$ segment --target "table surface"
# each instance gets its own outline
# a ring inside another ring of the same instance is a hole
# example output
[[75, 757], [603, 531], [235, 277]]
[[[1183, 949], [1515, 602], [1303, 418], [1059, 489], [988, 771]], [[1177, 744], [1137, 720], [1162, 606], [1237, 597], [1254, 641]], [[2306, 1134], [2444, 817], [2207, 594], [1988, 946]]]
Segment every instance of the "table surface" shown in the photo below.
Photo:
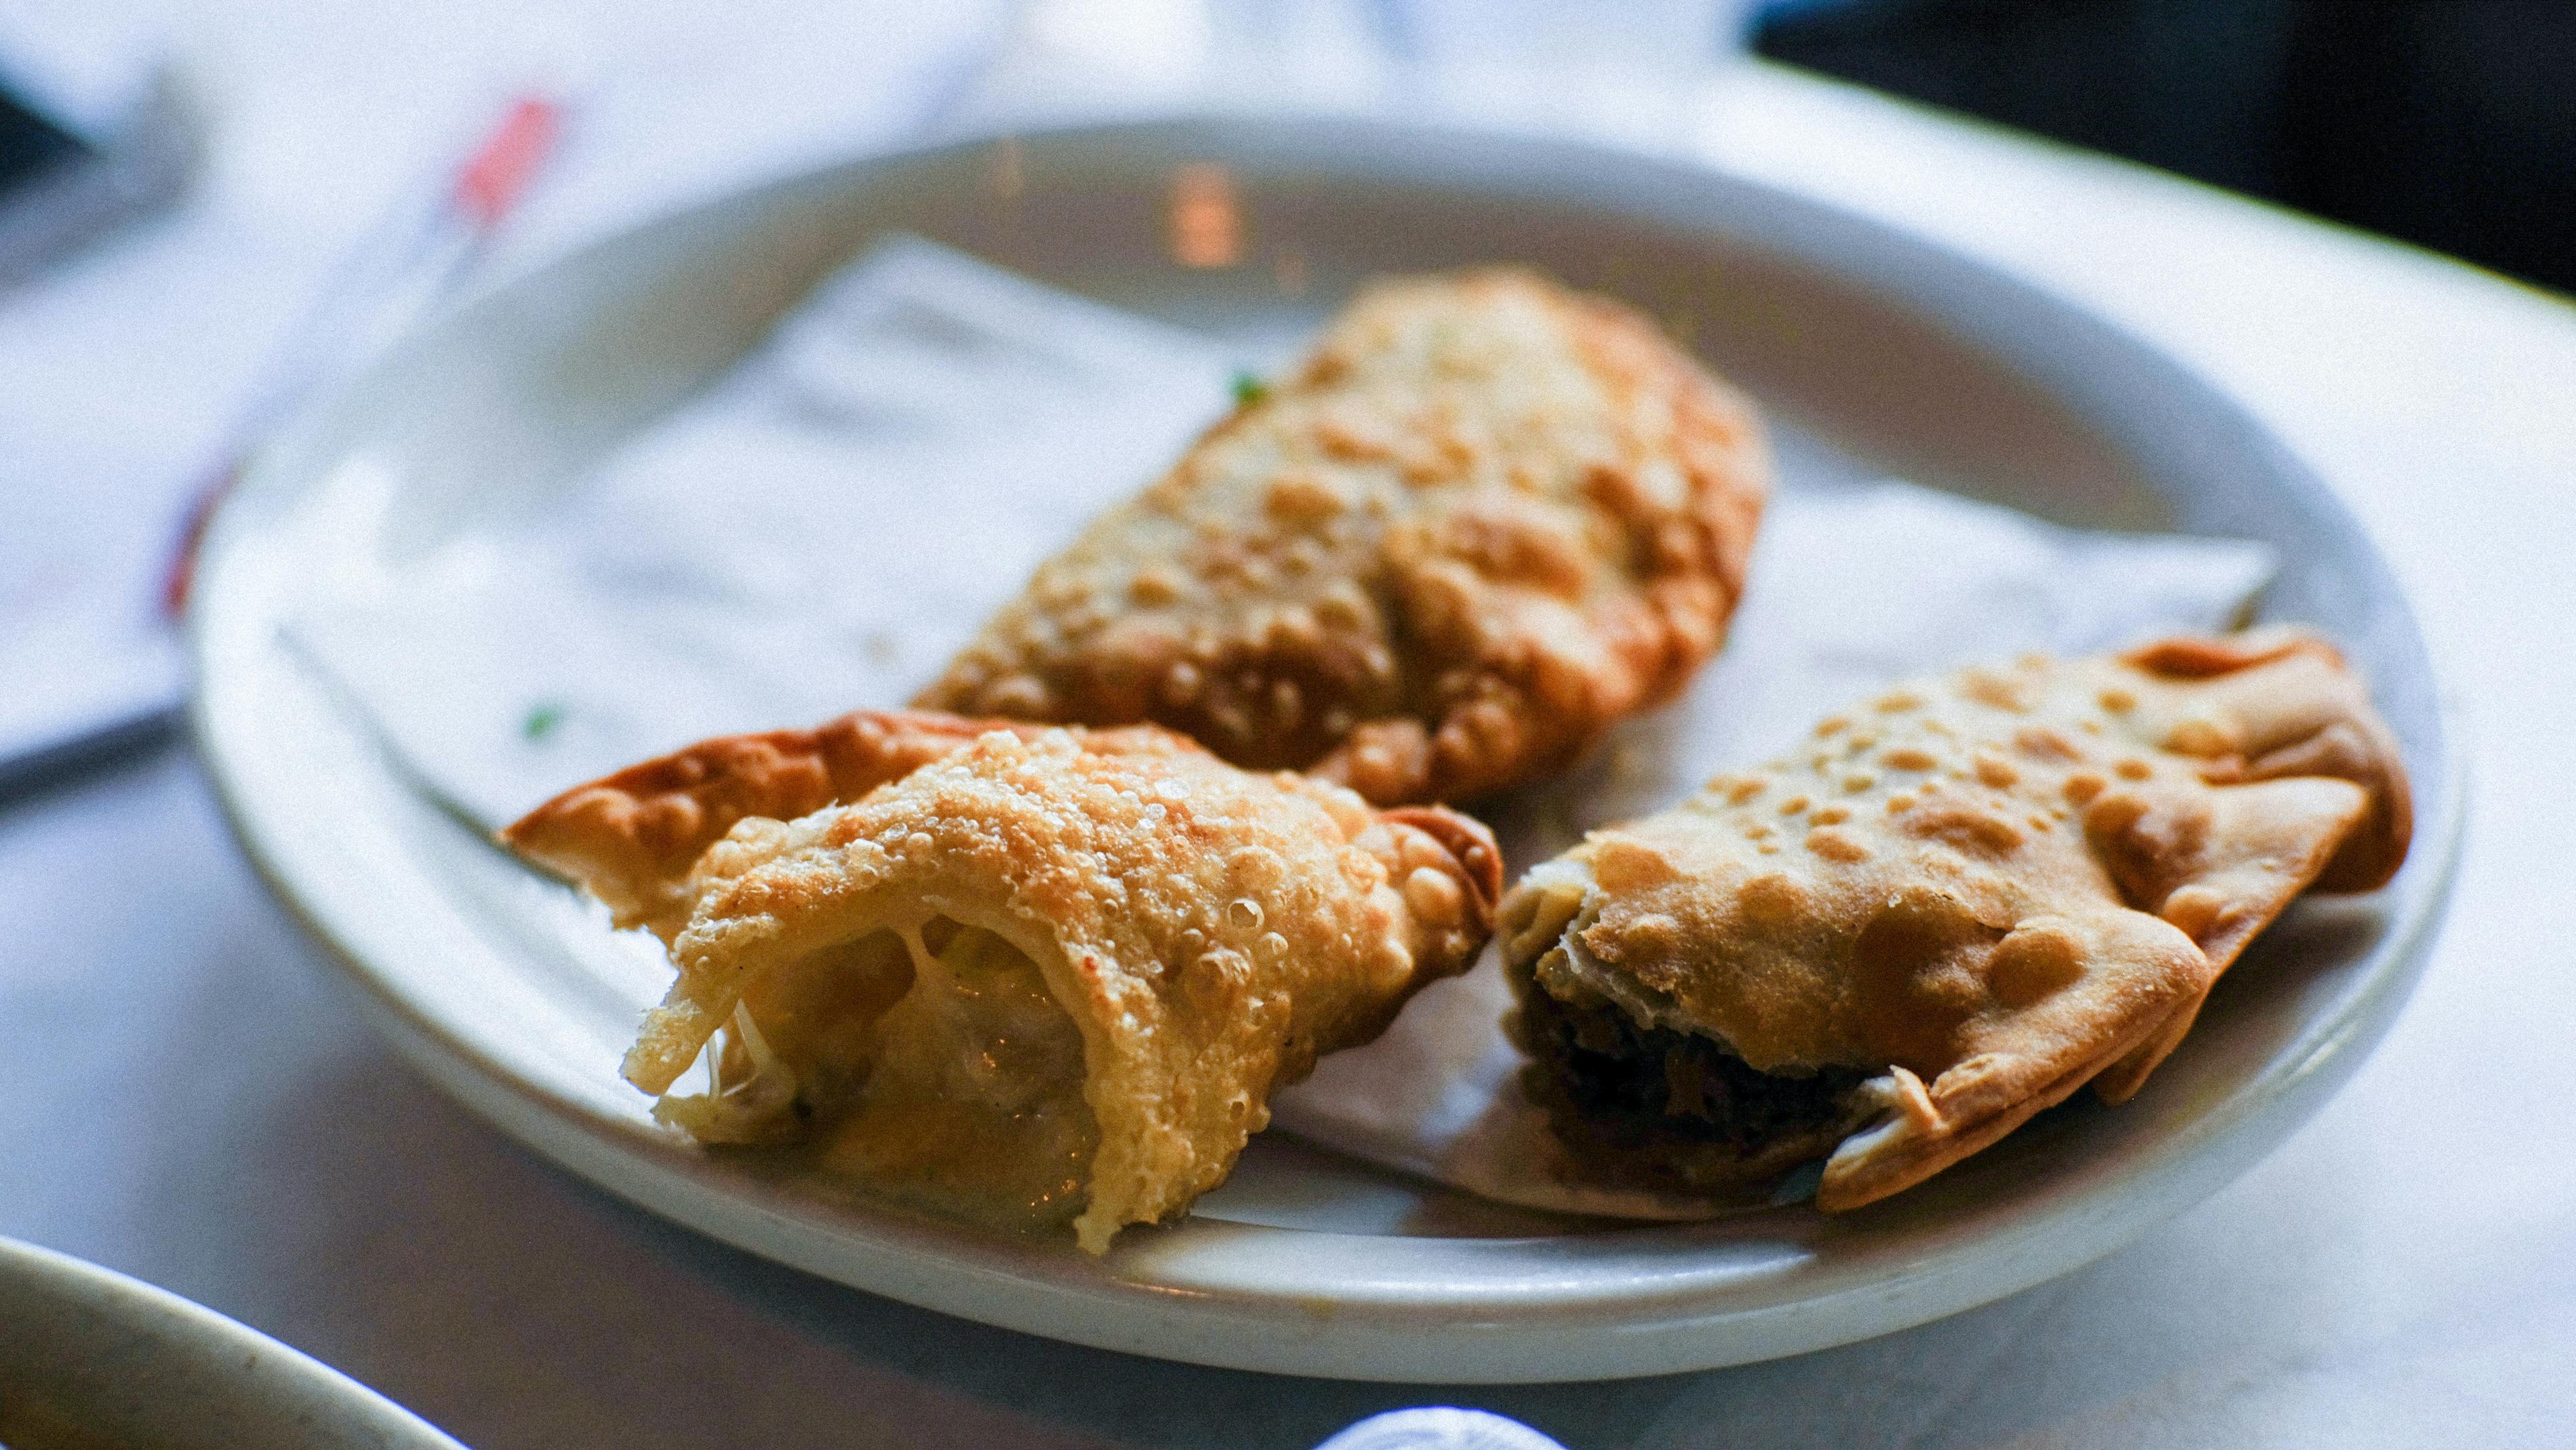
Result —
[[[2552, 1441], [2576, 1422], [2576, 1123], [2541, 1092], [2576, 1043], [2576, 978], [2552, 916], [2576, 882], [2576, 787], [2558, 757], [2576, 709], [2575, 615], [2576, 308], [2466, 268], [2138, 170], [1762, 65], [1715, 87], [1693, 143], [1707, 160], [1912, 227], [2095, 306], [2238, 392], [2346, 495], [2406, 577], [2467, 706], [2477, 797], [2451, 920], [2422, 987], [2379, 1052], [2323, 1114], [2240, 1182], [2104, 1263], [1985, 1309], [1886, 1339], [1762, 1367], [1612, 1384], [1496, 1390], [1303, 1382], [1155, 1363], [996, 1331], [862, 1295], [736, 1253], [624, 1206], [510, 1145], [397, 1064], [236, 852], [200, 775], [178, 752], [0, 812], [0, 1015], [16, 1026], [0, 1077], [0, 1229], [167, 1285], [343, 1367], [485, 1450], [579, 1444], [1309, 1446], [1366, 1412], [1425, 1401], [1481, 1405], [1526, 1419], [1574, 1446], [2477, 1445]], [[879, 139], [911, 119], [919, 84], [969, 42], [958, 17], [901, 19], [940, 7], [345, 5], [168, 4], [163, 12], [72, 7], [9, 23], [74, 56], [142, 28], [170, 37], [219, 116], [215, 172], [192, 205], [0, 305], [0, 580], [50, 567], [66, 589], [140, 590], [175, 494], [331, 254], [567, 33], [610, 48], [620, 84], [593, 92], [566, 164], [513, 241], [503, 272], [692, 195]]]

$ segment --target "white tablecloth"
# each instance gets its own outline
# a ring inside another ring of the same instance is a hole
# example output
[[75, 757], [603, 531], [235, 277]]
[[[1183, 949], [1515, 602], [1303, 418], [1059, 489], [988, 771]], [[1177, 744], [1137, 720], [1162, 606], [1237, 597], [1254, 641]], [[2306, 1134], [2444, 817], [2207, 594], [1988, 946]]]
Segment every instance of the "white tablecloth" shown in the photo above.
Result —
[[[2547, 1444], [2576, 1426], [2576, 1122], [2554, 1100], [2576, 1037], [2576, 979], [2556, 914], [2576, 883], [2576, 794], [2560, 751], [2576, 707], [2576, 585], [2576, 309], [2461, 268], [2164, 179], [1759, 66], [1717, 96], [1699, 141], [1710, 160], [1916, 227], [2100, 308], [2235, 388], [2346, 493], [2407, 576], [2470, 705], [2478, 794], [2456, 905], [2427, 979], [2386, 1043], [2328, 1110], [2243, 1180], [2109, 1261], [2008, 1301], [1903, 1335], [1768, 1366], [1610, 1385], [1487, 1390], [1304, 1383], [1149, 1362], [1012, 1335], [882, 1301], [747, 1258], [632, 1210], [507, 1144], [392, 1061], [328, 968], [242, 864], [194, 767], [178, 754], [0, 814], [0, 1014], [0, 1229], [164, 1283], [346, 1368], [478, 1446], [1309, 1446], [1367, 1411], [1435, 1400], [1484, 1405], [1532, 1421], [1575, 1447]], [[524, 57], [587, 34], [627, 80], [603, 92], [513, 253], [531, 259], [680, 197], [883, 134], [960, 37], [962, 21], [897, 20], [916, 6], [590, 6], [591, 17], [482, 5], [345, 4], [308, 14], [239, 0], [164, 17], [222, 109], [221, 166], [195, 207], [0, 305], [0, 570], [81, 544], [84, 578], [138, 573], [171, 492], [318, 267], [404, 175], [503, 91]], [[123, 19], [72, 6], [33, 23], [74, 39]]]

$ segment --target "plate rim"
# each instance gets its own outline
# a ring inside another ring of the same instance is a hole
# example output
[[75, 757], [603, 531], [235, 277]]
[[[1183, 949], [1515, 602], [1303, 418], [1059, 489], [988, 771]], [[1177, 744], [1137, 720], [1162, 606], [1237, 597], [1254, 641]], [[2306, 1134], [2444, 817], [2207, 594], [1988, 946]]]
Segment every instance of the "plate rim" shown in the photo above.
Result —
[[[2043, 346], [2051, 327], [2091, 332], [2089, 355], [2113, 354], [2227, 423], [2276, 480], [2343, 524], [2385, 578], [2426, 675], [2441, 771], [2419, 794], [2421, 877], [2394, 910], [2366, 974], [2333, 1014], [2300, 1030], [2331, 1029], [2278, 1083], [2268, 1071], [2108, 1174], [1999, 1227], [1944, 1234], [1893, 1273], [1871, 1259], [1837, 1272], [1809, 1271], [1807, 1292], [1747, 1295], [1740, 1279], [1712, 1288], [1679, 1280], [1657, 1291], [1438, 1293], [1397, 1285], [1320, 1310], [1314, 1295], [1218, 1293], [1122, 1279], [1045, 1246], [1021, 1246], [897, 1213], [858, 1211], [766, 1187], [518, 1077], [400, 995], [297, 885], [231, 758], [218, 629], [233, 560], [256, 528], [241, 502], [299, 486], [295, 460], [374, 375], [534, 290], [615, 261], [619, 251], [734, 208], [766, 209], [897, 166], [969, 153], [996, 138], [978, 134], [851, 158], [717, 195], [601, 237], [476, 297], [300, 412], [277, 446], [263, 449], [210, 529], [201, 592], [188, 624], [200, 685], [191, 700], [191, 726], [223, 812], [261, 878], [354, 985], [369, 1016], [416, 1069], [504, 1134], [619, 1197], [736, 1247], [863, 1290], [1028, 1333], [1200, 1364], [1336, 1378], [1496, 1383], [1616, 1378], [1753, 1362], [1893, 1332], [2002, 1298], [2099, 1259], [2216, 1190], [2277, 1146], [2356, 1070], [2410, 996], [2439, 930], [2458, 865], [2468, 780], [2461, 711], [2442, 658], [2369, 530], [2318, 475], [2236, 397], [2113, 319], [1919, 233], [1717, 168], [1560, 140], [1373, 119], [1175, 116], [1012, 131], [1023, 144], [1337, 160], [1339, 177], [1389, 182], [1428, 168], [1447, 188], [1493, 192], [1496, 177], [1561, 202], [1597, 195], [1619, 216], [1692, 224], [1637, 202], [1652, 178], [1771, 217], [1775, 231], [1865, 240], [1856, 251], [1786, 250], [1739, 230], [1729, 240], [1868, 290], [2006, 362], [2054, 398], [2064, 394], [2032, 359], [1957, 311], [1928, 311], [1889, 271], [1927, 266], [2047, 325], [2021, 342]], [[1226, 1231], [1341, 1239], [1307, 1230], [1227, 1224]], [[1442, 158], [1464, 154], [1484, 166], [1441, 171]]]

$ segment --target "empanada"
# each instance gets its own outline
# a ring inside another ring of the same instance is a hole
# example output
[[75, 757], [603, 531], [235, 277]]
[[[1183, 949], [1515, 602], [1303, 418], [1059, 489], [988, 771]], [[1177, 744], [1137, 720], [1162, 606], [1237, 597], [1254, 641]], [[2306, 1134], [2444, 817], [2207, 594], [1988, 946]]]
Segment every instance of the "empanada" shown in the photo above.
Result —
[[997, 729], [1033, 736], [1045, 727], [973, 720], [929, 711], [857, 711], [810, 730], [783, 730], [713, 738], [563, 792], [502, 831], [501, 840], [522, 856], [583, 886], [610, 907], [617, 927], [646, 927], [669, 942], [685, 924], [694, 899], [690, 875], [704, 853], [739, 821], [752, 816], [791, 821], [838, 802], [855, 800]]
[[1820, 725], [1795, 757], [1715, 780], [1679, 807], [1609, 830], [1526, 875], [1500, 911], [1501, 952], [1521, 1003], [1516, 1034], [1534, 1059], [1529, 1084], [1578, 1158], [1613, 1180], [1722, 1198], [1752, 1193], [1799, 1163], [1826, 1158], [1818, 1205], [1845, 1210], [1902, 1190], [1985, 1146], [2090, 1080], [2105, 1099], [2123, 1101], [2185, 1034], [2214, 978], [2305, 888], [2362, 892], [2386, 882], [2404, 858], [2410, 828], [2409, 791], [2394, 741], [2334, 648], [2305, 632], [2265, 631], [2237, 637], [2171, 639], [2114, 657], [2021, 663], [1904, 685]]
[[1719, 644], [1737, 599], [1767, 486], [1768, 462], [1752, 406], [1630, 310], [1518, 270], [1496, 269], [1375, 285], [1333, 323], [1300, 371], [1210, 430], [1161, 481], [1096, 522], [1051, 561], [917, 699], [925, 707], [1029, 720], [1107, 725], [1151, 720], [1184, 731], [1238, 765], [1312, 769], [1380, 803], [1471, 798], [1561, 767], [1621, 717], [1671, 696]]
[[[687, 921], [669, 935], [680, 978], [627, 1055], [627, 1078], [661, 1098], [656, 1114], [709, 1142], [803, 1141], [824, 1170], [988, 1221], [1073, 1224], [1083, 1248], [1101, 1253], [1122, 1225], [1171, 1216], [1226, 1177], [1249, 1134], [1266, 1125], [1270, 1090], [1309, 1072], [1318, 1054], [1375, 1037], [1417, 987], [1466, 967], [1485, 939], [1500, 886], [1500, 860], [1484, 827], [1436, 806], [1377, 812], [1344, 788], [1285, 773], [1248, 773], [1157, 727], [989, 731], [859, 798], [788, 822], [744, 813], [686, 877]], [[556, 862], [619, 860], [625, 824], [654, 818], [654, 800], [616, 812], [595, 800], [555, 821]], [[835, 725], [917, 745], [950, 725], [865, 717]], [[731, 808], [761, 796], [750, 772], [709, 795]], [[699, 1095], [671, 1091], [703, 1050], [711, 1082]], [[604, 831], [600, 849], [567, 847], [565, 826], [581, 821]], [[641, 768], [649, 779], [679, 786], [687, 770]], [[694, 758], [744, 760], [747, 753], [699, 747]]]

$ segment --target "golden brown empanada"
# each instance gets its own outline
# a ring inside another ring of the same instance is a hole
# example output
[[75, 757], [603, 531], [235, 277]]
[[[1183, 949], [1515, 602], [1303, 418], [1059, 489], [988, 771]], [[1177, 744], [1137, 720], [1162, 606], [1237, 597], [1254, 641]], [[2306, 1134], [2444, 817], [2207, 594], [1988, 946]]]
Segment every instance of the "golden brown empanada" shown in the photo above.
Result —
[[[1045, 727], [972, 720], [930, 711], [858, 711], [809, 730], [782, 730], [710, 739], [561, 793], [502, 831], [501, 840], [522, 856], [583, 886], [610, 907], [617, 927], [647, 927], [667, 941], [684, 925], [694, 898], [689, 877], [705, 851], [747, 816], [791, 821], [832, 804], [856, 799], [997, 729], [1033, 736]], [[1095, 736], [1093, 748], [1113, 748], [1114, 740]]]
[[1504, 961], [1522, 1003], [1516, 1033], [1534, 1059], [1529, 1084], [1576, 1155], [1609, 1178], [1722, 1198], [1748, 1193], [1800, 1163], [1826, 1158], [1818, 1205], [1845, 1210], [1899, 1191], [1976, 1151], [2091, 1080], [2106, 1100], [2124, 1100], [2186, 1032], [2213, 980], [2302, 889], [2373, 890], [2403, 862], [2410, 827], [2409, 792], [2394, 741], [2334, 648], [2311, 635], [2282, 629], [2227, 638], [2166, 640], [2120, 656], [2022, 663], [1904, 685], [1820, 726], [1796, 757], [1716, 780], [1680, 806], [1608, 831], [1528, 873], [1499, 913]]
[[[1500, 859], [1482, 826], [1439, 807], [1376, 812], [1347, 789], [1293, 775], [1244, 772], [1158, 727], [1109, 731], [991, 730], [860, 798], [785, 822], [745, 812], [685, 878], [689, 918], [669, 936], [680, 978], [628, 1054], [626, 1076], [661, 1099], [656, 1114], [709, 1142], [804, 1141], [824, 1169], [968, 1215], [1014, 1222], [1074, 1222], [1082, 1247], [1101, 1253], [1120, 1226], [1174, 1215], [1226, 1176], [1249, 1135], [1266, 1124], [1270, 1090], [1309, 1072], [1318, 1054], [1377, 1036], [1415, 989], [1467, 965], [1486, 937], [1500, 884]], [[560, 864], [620, 860], [651, 800], [620, 810], [574, 792], [546, 832]], [[830, 729], [919, 745], [950, 725], [864, 716]], [[692, 802], [734, 810], [761, 797], [752, 778], [805, 772], [754, 768]], [[687, 772], [664, 761], [587, 789], [615, 796], [642, 778], [670, 790]], [[712, 1081], [701, 1095], [670, 1091], [703, 1049]], [[761, 737], [782, 760], [816, 755], [808, 735]], [[674, 759], [745, 762], [758, 752], [705, 745]], [[595, 850], [571, 842], [583, 826], [599, 831]]]
[[1209, 431], [1159, 483], [1099, 520], [1049, 562], [918, 699], [919, 705], [983, 715], [1107, 725], [1150, 720], [1185, 731], [1238, 765], [1312, 769], [1380, 803], [1471, 798], [1561, 767], [1623, 716], [1672, 696], [1723, 639], [1767, 489], [1768, 463], [1752, 406], [1630, 310], [1517, 270], [1497, 269], [1375, 285], [1332, 324], [1302, 370]]

